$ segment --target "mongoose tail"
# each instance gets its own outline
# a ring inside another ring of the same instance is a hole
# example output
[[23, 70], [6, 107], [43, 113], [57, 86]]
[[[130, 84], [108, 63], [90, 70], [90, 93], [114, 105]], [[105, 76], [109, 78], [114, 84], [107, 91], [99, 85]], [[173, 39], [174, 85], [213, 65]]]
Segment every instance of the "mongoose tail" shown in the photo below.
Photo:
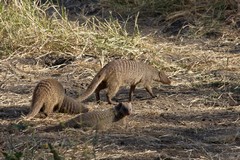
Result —
[[84, 93], [77, 98], [77, 101], [81, 102], [82, 101], [88, 98], [96, 89], [105, 78], [106, 75], [105, 70], [101, 70], [93, 79], [88, 87]]
[[31, 107], [31, 111], [29, 113], [25, 118], [24, 116], [24, 119], [29, 120], [36, 116], [40, 111], [42, 107], [44, 102], [43, 103], [43, 99], [41, 100], [39, 100], [34, 103], [33, 101], [31, 106], [33, 106], [35, 107]]
[[132, 107], [131, 103], [119, 103], [119, 104], [111, 108], [101, 111], [94, 111], [81, 114], [65, 122], [62, 122], [58, 125], [52, 126], [45, 129], [43, 130], [47, 132], [52, 131], [60, 131], [66, 128], [73, 128], [92, 129], [102, 129], [106, 127], [109, 127], [111, 124], [120, 120], [126, 116], [130, 115], [132, 112]]

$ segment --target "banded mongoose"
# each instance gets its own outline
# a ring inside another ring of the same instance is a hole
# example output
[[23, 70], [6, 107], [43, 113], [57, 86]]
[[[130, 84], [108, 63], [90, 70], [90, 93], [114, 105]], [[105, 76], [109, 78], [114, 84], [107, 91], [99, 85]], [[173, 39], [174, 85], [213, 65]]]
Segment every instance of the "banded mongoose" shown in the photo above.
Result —
[[153, 81], [156, 81], [161, 82], [165, 84], [170, 84], [171, 82], [170, 80], [164, 72], [165, 71], [159, 71], [155, 68], [149, 65], [144, 63], [131, 60], [124, 60], [118, 59], [120, 60], [114, 60], [105, 65], [97, 74], [93, 79], [92, 81], [85, 92], [77, 98], [78, 101], [82, 101], [89, 97], [94, 91], [95, 93], [97, 102], [98, 101], [100, 101], [100, 94], [99, 94], [101, 90], [107, 88], [107, 92], [106, 95], [108, 103], [112, 104], [113, 103], [112, 99], [118, 91], [121, 86], [126, 85], [130, 85], [129, 100], [130, 102], [132, 99], [133, 93], [137, 84], [142, 83], [149, 94], [153, 97], [155, 97], [155, 95], [153, 94], [151, 86]]
[[78, 102], [74, 99], [66, 95], [65, 94], [63, 101], [63, 102], [59, 110], [59, 112], [63, 113], [76, 114], [88, 112], [90, 110], [82, 103]]
[[119, 104], [111, 108], [100, 111], [94, 111], [81, 114], [65, 122], [62, 122], [58, 125], [47, 127], [47, 128], [43, 130], [47, 132], [52, 131], [60, 131], [64, 129], [65, 128], [70, 128], [95, 129], [102, 129], [106, 127], [110, 127], [111, 124], [118, 121], [122, 119], [126, 116], [130, 115], [132, 112], [132, 104], [127, 102], [122, 102], [124, 103], [119, 103]]
[[75, 113], [88, 112], [88, 109], [84, 106], [73, 99], [65, 95], [65, 91], [61, 83], [54, 79], [45, 79], [40, 81], [37, 85], [34, 90], [32, 99], [31, 110], [27, 116], [26, 115], [25, 119], [30, 119], [36, 116], [40, 111], [44, 113], [46, 117], [54, 111], [59, 112], [71, 113]]

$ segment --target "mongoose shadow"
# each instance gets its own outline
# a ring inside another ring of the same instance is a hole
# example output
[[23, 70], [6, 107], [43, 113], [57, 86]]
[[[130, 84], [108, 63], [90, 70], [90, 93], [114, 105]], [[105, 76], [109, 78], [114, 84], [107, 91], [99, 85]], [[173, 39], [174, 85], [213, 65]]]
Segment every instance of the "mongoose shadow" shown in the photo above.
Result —
[[[222, 152], [222, 147], [228, 147], [233, 144], [233, 146], [240, 144], [240, 138], [235, 138], [239, 131], [236, 127], [229, 127], [228, 129], [224, 128], [214, 128], [208, 127], [199, 129], [197, 133], [195, 128], [172, 127], [170, 126], [163, 127], [157, 126], [148, 134], [147, 133], [141, 134], [132, 133], [134, 134], [118, 133], [109, 133], [106, 137], [106, 135], [100, 137], [99, 143], [104, 146], [106, 146], [109, 144], [114, 144], [120, 146], [126, 146], [129, 148], [136, 148], [140, 153], [144, 150], [155, 150], [153, 149], [163, 150], [169, 148], [176, 150], [180, 150], [180, 148], [186, 148], [186, 145], [192, 145], [191, 146], [199, 147], [199, 144], [196, 143], [200, 141], [207, 144], [204, 145], [208, 146], [208, 151], [210, 150], [217, 154]], [[178, 145], [175, 144], [179, 142], [183, 142]], [[162, 134], [159, 134], [160, 129]], [[191, 142], [188, 141], [190, 138]], [[183, 141], [183, 139], [186, 140], [187, 141]], [[235, 151], [238, 152], [240, 151]], [[144, 159], [147, 157], [143, 158]]]
[[95, 92], [96, 100], [100, 102], [100, 91], [107, 88], [106, 95], [108, 103], [113, 104], [112, 98], [115, 96], [118, 91], [122, 86], [129, 85], [130, 87], [129, 96], [128, 101], [131, 102], [133, 94], [137, 85], [141, 83], [152, 98], [156, 97], [152, 90], [152, 85], [153, 81], [161, 82], [162, 83], [166, 84], [170, 84], [171, 82], [167, 75], [162, 70], [160, 71], [153, 67], [147, 64], [130, 60], [124, 60], [118, 59], [120, 60], [114, 60], [105, 65], [97, 74], [93, 79], [92, 81], [84, 93], [77, 98], [77, 100], [81, 102], [82, 101], [86, 99], [94, 92]]
[[29, 106], [15, 106], [1, 107], [0, 105], [0, 119], [13, 119], [18, 118], [29, 113]]
[[[222, 148], [215, 149], [214, 146], [218, 146], [220, 147], [232, 145], [235, 146], [240, 144], [239, 128], [238, 121], [240, 112], [235, 112], [226, 110], [222, 109], [224, 110], [218, 112], [214, 111], [210, 112], [208, 110], [203, 112], [194, 113], [194, 112], [187, 114], [183, 111], [182, 113], [164, 113], [160, 115], [156, 114], [151, 116], [145, 115], [138, 115], [140, 120], [146, 122], [152, 122], [153, 117], [157, 123], [167, 124], [165, 125], [153, 125], [149, 131], [149, 135], [143, 132], [139, 133], [133, 133], [133, 135], [126, 134], [126, 132], [110, 133], [106, 136], [101, 137], [101, 141], [100, 142], [103, 146], [114, 143], [118, 145], [125, 145], [131, 148], [136, 147], [137, 150], [139, 144], [145, 148], [143, 149], [154, 149], [175, 148], [179, 149], [180, 146], [176, 147], [176, 143], [183, 140], [183, 139], [192, 141], [184, 141], [184, 146], [192, 144], [198, 146], [197, 142], [201, 141], [207, 143], [207, 146], [215, 152], [220, 153], [222, 152]], [[188, 122], [196, 124], [201, 124], [201, 127], [181, 127], [182, 122]], [[142, 125], [143, 129], [139, 130], [144, 130], [146, 126]], [[167, 125], [170, 124], [175, 124], [176, 126]], [[159, 136], [162, 134], [164, 136]], [[161, 129], [161, 133], [159, 132]]]
[[17, 86], [13, 85], [15, 86], [9, 86], [5, 88], [0, 87], [0, 91], [6, 92], [10, 92], [23, 95], [24, 94], [28, 94], [32, 92], [31, 87], [32, 89], [32, 85], [15, 85]]

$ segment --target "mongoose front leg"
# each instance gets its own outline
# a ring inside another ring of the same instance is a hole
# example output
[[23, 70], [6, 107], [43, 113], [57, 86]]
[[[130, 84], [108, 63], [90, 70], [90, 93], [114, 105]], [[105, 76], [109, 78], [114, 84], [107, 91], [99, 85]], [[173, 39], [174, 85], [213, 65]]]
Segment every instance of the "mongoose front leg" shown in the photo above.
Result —
[[149, 94], [150, 94], [152, 98], [155, 98], [157, 96], [153, 94], [152, 89], [150, 85], [146, 85], [145, 88]]
[[113, 102], [112, 97], [114, 96], [107, 94], [106, 93], [107, 100], [109, 104], [113, 104], [116, 105], [118, 103], [114, 101]]
[[118, 104], [116, 102], [112, 101], [112, 99], [116, 94], [118, 91], [120, 86], [119, 85], [117, 81], [114, 83], [112, 83], [108, 85], [107, 95], [106, 93], [107, 100], [109, 104]]
[[133, 101], [132, 100], [133, 93], [136, 87], [136, 85], [131, 85], [130, 87], [129, 98], [129, 102]]

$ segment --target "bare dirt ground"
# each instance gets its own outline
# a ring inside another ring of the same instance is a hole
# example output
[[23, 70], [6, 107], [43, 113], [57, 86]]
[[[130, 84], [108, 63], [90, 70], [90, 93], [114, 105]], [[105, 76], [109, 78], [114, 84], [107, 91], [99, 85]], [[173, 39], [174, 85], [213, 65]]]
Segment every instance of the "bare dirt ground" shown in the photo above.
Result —
[[[10, 58], [14, 66], [22, 70], [18, 72], [14, 72], [2, 63], [1, 67], [0, 102], [0, 138], [1, 152], [12, 153], [22, 152], [25, 157], [31, 157], [34, 159], [54, 159], [47, 144], [51, 143], [58, 154], [66, 159], [240, 159], [240, 62], [240, 57], [239, 53], [233, 54], [225, 52], [200, 49], [199, 45], [183, 45], [180, 47], [169, 42], [165, 44], [171, 46], [172, 51], [162, 54], [166, 62], [176, 68], [179, 67], [177, 71], [167, 71], [173, 82], [171, 86], [156, 84], [154, 86], [154, 91], [159, 97], [151, 99], [147, 92], [140, 87], [136, 90], [133, 103], [134, 111], [127, 119], [127, 127], [120, 127], [121, 123], [103, 131], [83, 131], [80, 129], [66, 129], [60, 132], [53, 132], [47, 133], [38, 131], [38, 127], [42, 127], [58, 123], [74, 116], [72, 115], [54, 113], [51, 117], [44, 119], [35, 118], [33, 121], [25, 122], [20, 120], [21, 116], [27, 113], [30, 103], [33, 90], [40, 79], [51, 77], [58, 79], [64, 86], [68, 95], [75, 97], [80, 93], [84, 91], [96, 72], [91, 68], [92, 64], [98, 62], [92, 57], [86, 57], [82, 59], [89, 67], [79, 65], [78, 60], [63, 61], [57, 65], [53, 64], [54, 61], [49, 58], [30, 59], [17, 57]], [[94, 101], [94, 96], [92, 96], [84, 102], [92, 109], [103, 109], [111, 106], [106, 103], [103, 91], [102, 96], [103, 102], [98, 106]], [[123, 87], [116, 97], [116, 101], [127, 101], [128, 87]], [[52, 67], [46, 65], [47, 59], [51, 62]], [[56, 57], [54, 58], [59, 60], [62, 58]], [[66, 60], [66, 56], [61, 59]]]

